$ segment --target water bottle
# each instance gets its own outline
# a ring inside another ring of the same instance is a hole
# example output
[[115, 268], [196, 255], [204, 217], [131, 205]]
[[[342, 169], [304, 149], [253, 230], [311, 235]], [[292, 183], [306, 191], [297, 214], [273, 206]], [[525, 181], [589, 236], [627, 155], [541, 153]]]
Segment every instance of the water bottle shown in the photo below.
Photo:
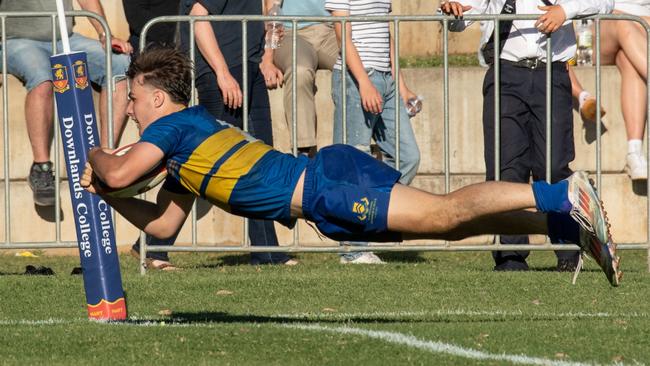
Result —
[[577, 64], [581, 66], [592, 66], [592, 52], [593, 54], [592, 45], [592, 33], [591, 28], [587, 20], [583, 19], [580, 23], [577, 28]]
[[[277, 21], [268, 21], [266, 24], [266, 32], [265, 47], [272, 49], [277, 49], [280, 44], [284, 28], [283, 22]], [[270, 16], [277, 16], [282, 15], [281, 6], [281, 0], [275, 0], [272, 7], [269, 9], [268, 14]]]
[[418, 95], [417, 97], [413, 97], [408, 99], [406, 107], [409, 117], [413, 117], [422, 110], [422, 105], [423, 97]]

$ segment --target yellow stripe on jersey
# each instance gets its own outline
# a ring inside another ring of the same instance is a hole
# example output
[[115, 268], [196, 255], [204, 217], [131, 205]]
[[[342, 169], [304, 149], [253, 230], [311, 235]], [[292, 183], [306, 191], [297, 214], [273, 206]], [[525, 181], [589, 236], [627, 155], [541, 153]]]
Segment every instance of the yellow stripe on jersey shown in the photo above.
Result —
[[261, 157], [273, 148], [259, 141], [247, 144], [233, 154], [230, 158], [226, 160], [212, 177], [209, 182], [205, 194], [206, 198], [212, 202], [217, 201], [227, 203], [234, 188], [240, 177], [248, 173], [254, 165]]

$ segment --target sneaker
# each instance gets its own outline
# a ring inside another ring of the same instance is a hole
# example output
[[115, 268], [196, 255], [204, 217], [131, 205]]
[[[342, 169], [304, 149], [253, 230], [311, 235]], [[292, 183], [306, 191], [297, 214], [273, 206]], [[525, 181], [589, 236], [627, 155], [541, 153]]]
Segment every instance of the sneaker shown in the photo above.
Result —
[[625, 170], [632, 180], [646, 180], [648, 176], [647, 171], [647, 161], [645, 157], [641, 154], [635, 153], [628, 153], [626, 157], [626, 163]]
[[53, 170], [53, 163], [48, 161], [43, 163], [33, 163], [29, 174], [28, 181], [29, 185], [33, 192], [33, 199], [35, 204], [39, 206], [53, 206], [55, 203], [55, 180]]
[[383, 260], [373, 253], [371, 252], [364, 252], [359, 256], [354, 259], [348, 259], [344, 257], [340, 257], [340, 263], [343, 264], [386, 264]]
[[[603, 205], [590, 182], [586, 173], [582, 171], [578, 171], [568, 178], [568, 198], [572, 205], [570, 216], [581, 225], [579, 245], [582, 253], [594, 259], [600, 266], [612, 286], [618, 286], [622, 275], [619, 269], [620, 258], [616, 256], [616, 246], [613, 242], [609, 231], [610, 227]], [[574, 278], [580, 270], [583, 262], [579, 261]]]
[[[580, 114], [583, 120], [590, 122], [596, 122], [596, 112], [597, 106], [595, 97], [592, 96], [587, 98], [579, 109]], [[606, 111], [601, 107], [600, 114], [601, 118], [606, 115]]]

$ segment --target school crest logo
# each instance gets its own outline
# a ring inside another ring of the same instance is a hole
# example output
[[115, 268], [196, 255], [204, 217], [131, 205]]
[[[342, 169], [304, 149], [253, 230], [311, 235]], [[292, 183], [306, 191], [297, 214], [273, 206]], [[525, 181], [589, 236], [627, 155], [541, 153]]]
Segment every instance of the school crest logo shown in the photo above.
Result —
[[362, 197], [359, 201], [355, 201], [353, 204], [352, 210], [356, 215], [357, 213], [357, 217], [360, 221], [364, 221], [367, 219], [368, 215], [369, 201], [367, 197]]
[[85, 63], [80, 60], [78, 60], [73, 63], [74, 76], [75, 82], [75, 87], [82, 90], [88, 86], [87, 67]]
[[53, 78], [53, 84], [55, 92], [62, 93], [70, 89], [68, 78], [67, 68], [63, 65], [59, 64], [55, 64], [52, 68]]

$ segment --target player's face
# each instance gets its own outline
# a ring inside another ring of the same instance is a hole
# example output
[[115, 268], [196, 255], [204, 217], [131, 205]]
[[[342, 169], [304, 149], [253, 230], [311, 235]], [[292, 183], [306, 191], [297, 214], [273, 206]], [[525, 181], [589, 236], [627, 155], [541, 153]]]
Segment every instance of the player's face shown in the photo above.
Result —
[[142, 83], [142, 76], [137, 76], [135, 79], [131, 80], [131, 90], [129, 94], [129, 102], [127, 108], [127, 114], [137, 123], [140, 135], [148, 125], [157, 119], [156, 110], [153, 103], [154, 95], [153, 93], [155, 89], [147, 85]]

